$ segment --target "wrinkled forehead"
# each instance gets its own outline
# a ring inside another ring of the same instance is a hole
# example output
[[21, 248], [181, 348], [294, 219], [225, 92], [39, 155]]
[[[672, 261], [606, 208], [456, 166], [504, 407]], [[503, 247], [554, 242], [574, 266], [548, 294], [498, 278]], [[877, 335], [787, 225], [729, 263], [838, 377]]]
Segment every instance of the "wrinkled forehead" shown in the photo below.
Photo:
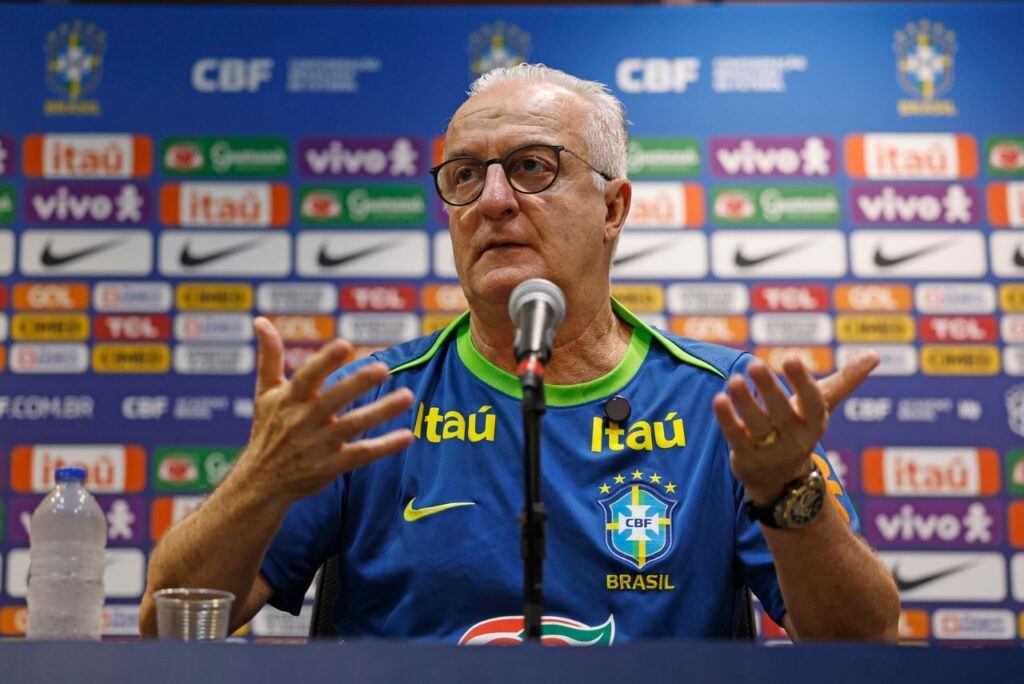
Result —
[[563, 145], [586, 154], [582, 132], [586, 109], [581, 97], [575, 93], [553, 84], [529, 82], [504, 82], [496, 85], [470, 98], [457, 110], [448, 127], [445, 137], [445, 157], [466, 154], [483, 154], [477, 149], [488, 145], [507, 146], [529, 142], [540, 142]]

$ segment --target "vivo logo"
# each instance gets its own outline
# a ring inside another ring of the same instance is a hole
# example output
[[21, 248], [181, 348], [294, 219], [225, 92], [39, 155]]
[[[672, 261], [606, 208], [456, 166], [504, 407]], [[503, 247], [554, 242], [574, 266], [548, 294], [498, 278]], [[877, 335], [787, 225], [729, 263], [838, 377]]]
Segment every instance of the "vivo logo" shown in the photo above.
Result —
[[867, 504], [865, 519], [867, 523], [865, 533], [870, 542], [879, 546], [971, 548], [997, 546], [1003, 541], [1003, 514], [997, 504], [989, 502], [935, 501], [915, 501], [911, 502], [871, 502]]

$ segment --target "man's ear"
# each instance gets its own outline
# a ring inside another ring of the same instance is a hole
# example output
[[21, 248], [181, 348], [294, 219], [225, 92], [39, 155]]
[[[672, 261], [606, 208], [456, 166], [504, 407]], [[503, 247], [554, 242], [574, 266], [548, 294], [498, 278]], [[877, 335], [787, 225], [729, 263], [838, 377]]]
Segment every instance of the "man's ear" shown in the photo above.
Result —
[[622, 229], [631, 206], [632, 186], [630, 180], [622, 178], [608, 181], [604, 193], [604, 197], [606, 208], [605, 231], [605, 240], [610, 243], [615, 241]]

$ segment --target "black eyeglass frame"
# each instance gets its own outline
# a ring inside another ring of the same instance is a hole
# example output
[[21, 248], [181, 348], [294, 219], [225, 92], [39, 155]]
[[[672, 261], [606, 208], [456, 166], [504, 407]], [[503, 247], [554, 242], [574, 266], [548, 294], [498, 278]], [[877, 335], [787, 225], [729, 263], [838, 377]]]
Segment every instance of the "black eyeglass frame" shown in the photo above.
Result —
[[[448, 164], [456, 161], [469, 160], [479, 162], [483, 167], [483, 176], [485, 181], [489, 166], [493, 164], [500, 164], [509, 185], [519, 194], [537, 194], [550, 188], [559, 177], [561, 165], [561, 157], [560, 153], [564, 151], [570, 154], [607, 181], [614, 180], [612, 176], [599, 170], [579, 155], [563, 145], [557, 145], [542, 143], [530, 143], [513, 148], [503, 156], [484, 160], [470, 156], [455, 157], [445, 161], [429, 170], [434, 179], [435, 188], [442, 201], [451, 206], [466, 206], [477, 200], [483, 193], [485, 182], [481, 183], [479, 192], [471, 199], [465, 202], [458, 203], [452, 202], [445, 198], [440, 188], [438, 176], [441, 169]], [[532, 191], [521, 190], [513, 184], [504, 165], [511, 156], [520, 151], [532, 147], [542, 147], [550, 149], [555, 153], [557, 166], [550, 182], [542, 188]]]

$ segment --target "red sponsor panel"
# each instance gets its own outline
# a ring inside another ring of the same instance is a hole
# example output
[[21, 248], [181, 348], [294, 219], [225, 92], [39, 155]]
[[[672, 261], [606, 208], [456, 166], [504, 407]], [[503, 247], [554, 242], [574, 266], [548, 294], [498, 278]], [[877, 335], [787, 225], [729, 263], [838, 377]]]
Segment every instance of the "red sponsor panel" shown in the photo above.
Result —
[[1008, 507], [1009, 529], [1009, 540], [1011, 545], [1016, 548], [1024, 548], [1024, 501], [1015, 501]]
[[[313, 345], [289, 345], [285, 347], [283, 358], [284, 367], [287, 374], [291, 374], [298, 370], [310, 357], [318, 351], [320, 347]], [[346, 359], [345, 363], [349, 362]]]
[[762, 285], [753, 287], [751, 298], [752, 307], [756, 311], [784, 311], [788, 312], [803, 311], [824, 311], [828, 310], [830, 298], [828, 288], [823, 285]]
[[417, 291], [415, 286], [409, 285], [346, 285], [340, 287], [340, 297], [341, 309], [347, 311], [415, 311], [417, 302]]
[[127, 315], [101, 314], [95, 316], [93, 320], [93, 335], [96, 340], [105, 341], [159, 341], [171, 339], [171, 319], [169, 315], [147, 315], [137, 314]]
[[20, 310], [46, 310], [50, 311], [65, 310], [87, 310], [90, 302], [90, 290], [88, 285], [84, 283], [48, 283], [19, 283], [14, 286], [12, 300], [14, 308]]
[[1000, 458], [995, 450], [987, 448], [874, 447], [866, 449], [862, 455], [862, 475], [865, 494], [877, 496], [990, 496], [998, 493], [1000, 488]]
[[[27, 177], [79, 177], [92, 178], [115, 177], [146, 177], [152, 173], [153, 146], [149, 137], [145, 135], [135, 135], [103, 134], [80, 136], [73, 134], [33, 134], [25, 137], [23, 149], [23, 170]], [[80, 137], [106, 141], [105, 147], [101, 141], [99, 150], [93, 145], [80, 146], [75, 139]], [[131, 162], [129, 168], [127, 156], [119, 153], [123, 144], [131, 147]]]
[[997, 341], [999, 333], [997, 319], [993, 316], [926, 316], [920, 316], [918, 323], [920, 340], [924, 342], [984, 343]]
[[7, 307], [7, 290], [6, 285], [0, 284], [0, 309]]
[[760, 633], [763, 638], [767, 640], [789, 639], [789, 636], [783, 627], [778, 624], [764, 611], [759, 611], [761, 619], [760, 622]]
[[56, 468], [67, 466], [77, 466], [85, 468], [87, 472], [86, 487], [97, 493], [126, 493], [142, 491], [145, 483], [145, 451], [141, 446], [133, 445], [18, 445], [11, 452], [11, 469], [10, 486], [13, 491], [21, 493], [45, 493], [53, 488]]
[[6, 348], [0, 345], [0, 371], [6, 370]]

